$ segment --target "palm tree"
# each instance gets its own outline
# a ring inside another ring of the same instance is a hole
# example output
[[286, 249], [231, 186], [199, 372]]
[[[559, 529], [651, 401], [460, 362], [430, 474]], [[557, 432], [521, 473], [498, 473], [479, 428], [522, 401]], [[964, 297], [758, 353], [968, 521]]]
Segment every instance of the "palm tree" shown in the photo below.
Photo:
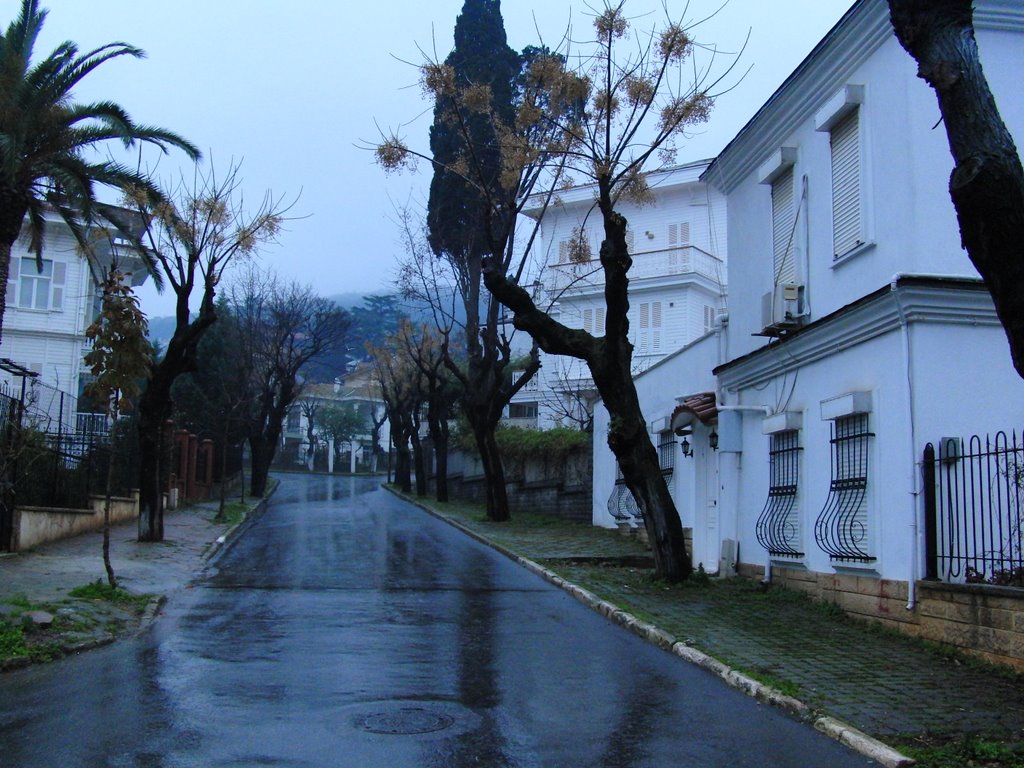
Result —
[[44, 239], [44, 211], [49, 208], [57, 212], [84, 246], [85, 226], [94, 220], [95, 184], [162, 199], [161, 195], [149, 178], [115, 161], [91, 158], [92, 151], [116, 139], [128, 147], [143, 141], [168, 152], [170, 147], [181, 148], [191, 159], [199, 159], [199, 150], [184, 138], [162, 128], [136, 124], [121, 106], [108, 100], [78, 105], [72, 98], [72, 89], [88, 74], [108, 60], [122, 56], [145, 57], [142, 50], [121, 42], [113, 42], [81, 55], [73, 42], [63, 42], [43, 60], [33, 64], [32, 51], [48, 12], [38, 7], [38, 0], [23, 0], [20, 14], [0, 37], [0, 336], [6, 304], [5, 289], [9, 274], [11, 249], [25, 223], [30, 249], [41, 266]]

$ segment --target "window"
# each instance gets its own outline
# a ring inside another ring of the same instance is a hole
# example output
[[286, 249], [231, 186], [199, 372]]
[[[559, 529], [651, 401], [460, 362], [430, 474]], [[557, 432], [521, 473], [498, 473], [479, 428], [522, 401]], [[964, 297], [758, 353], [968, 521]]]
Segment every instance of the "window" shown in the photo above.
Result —
[[605, 331], [605, 325], [606, 307], [599, 307], [597, 308], [583, 310], [583, 329], [589, 333], [599, 336], [604, 335]]
[[680, 223], [671, 223], [668, 228], [669, 256], [669, 266], [674, 267], [682, 262], [682, 255], [676, 250], [686, 247], [690, 245], [690, 226], [689, 222], [682, 222]]
[[533, 419], [537, 418], [538, 409], [536, 403], [509, 403], [509, 418], [516, 419]]
[[288, 412], [286, 429], [290, 432], [294, 432], [300, 430], [300, 422], [301, 412], [298, 407], [292, 407]]
[[26, 309], [62, 311], [67, 269], [66, 262], [54, 261], [46, 259], [42, 260], [43, 270], [39, 271], [34, 257], [24, 257], [19, 259], [12, 259], [10, 263], [10, 273], [7, 289], [7, 305]]
[[874, 435], [868, 431], [868, 413], [856, 413], [836, 418], [833, 422], [831, 444], [831, 483], [827, 500], [815, 523], [815, 538], [818, 546], [836, 560], [870, 562], [876, 558], [870, 554], [870, 535], [867, 501], [869, 440]]
[[658, 445], [659, 461], [660, 467], [663, 473], [667, 475], [672, 473], [674, 468], [676, 449], [675, 434], [670, 430], [659, 432], [659, 441]]
[[669, 244], [672, 247], [682, 247], [690, 245], [690, 226], [689, 222], [683, 222], [679, 223], [673, 223], [669, 224], [668, 234]]
[[859, 140], [859, 111], [855, 109], [835, 125], [830, 134], [832, 180], [834, 257], [839, 258], [863, 243], [861, 224], [861, 178]]
[[861, 106], [864, 102], [864, 86], [851, 84], [843, 87], [828, 100], [815, 116], [815, 130], [829, 133], [831, 161], [834, 259], [838, 259], [856, 249], [865, 242], [862, 202], [862, 166], [860, 132]]
[[774, 264], [773, 271], [773, 285], [796, 282], [795, 269], [794, 249], [796, 226], [796, 211], [794, 191], [794, 175], [792, 165], [780, 173], [771, 184], [771, 192]]
[[642, 302], [638, 307], [639, 323], [639, 331], [638, 340], [639, 354], [655, 354], [661, 352], [662, 312], [662, 301]]
[[770, 477], [767, 501], [756, 523], [756, 536], [758, 541], [772, 556], [789, 557], [801, 557], [800, 542], [799, 511], [797, 504], [799, 481], [799, 432], [793, 428], [770, 435]]

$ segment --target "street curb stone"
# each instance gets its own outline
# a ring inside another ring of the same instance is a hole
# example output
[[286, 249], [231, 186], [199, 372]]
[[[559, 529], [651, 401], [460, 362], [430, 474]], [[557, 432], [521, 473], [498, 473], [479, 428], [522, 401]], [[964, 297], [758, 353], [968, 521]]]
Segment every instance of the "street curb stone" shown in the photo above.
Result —
[[[424, 504], [403, 494], [383, 483], [382, 488], [459, 530], [471, 538], [491, 548], [565, 591], [584, 604], [614, 622], [667, 651], [714, 674], [731, 686], [762, 702], [782, 708], [805, 720], [812, 719], [812, 710], [807, 704], [732, 668], [654, 625], [639, 619], [628, 612], [573, 583], [537, 563], [514, 552], [476, 532], [456, 520], [443, 516]], [[820, 716], [813, 719], [815, 729], [888, 768], [909, 768], [917, 763], [888, 745], [831, 716]]]

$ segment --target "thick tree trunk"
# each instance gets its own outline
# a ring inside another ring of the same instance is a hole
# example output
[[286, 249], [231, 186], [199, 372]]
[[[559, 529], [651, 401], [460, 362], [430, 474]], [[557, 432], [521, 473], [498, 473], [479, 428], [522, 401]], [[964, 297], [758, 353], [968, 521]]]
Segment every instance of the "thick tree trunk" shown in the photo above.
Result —
[[918, 73], [935, 91], [955, 164], [948, 187], [958, 218], [963, 246], [987, 285], [1009, 342], [1014, 368], [1024, 378], [1024, 169], [1011, 135], [1002, 120], [982, 68], [974, 35], [972, 0], [889, 0], [892, 24], [898, 40], [919, 65]]
[[495, 436], [495, 426], [488, 421], [483, 419], [483, 424], [479, 422], [472, 424], [475, 442], [479, 453], [485, 478], [486, 505], [488, 521], [496, 522], [505, 522], [511, 519], [507, 493], [503, 461]]
[[162, 382], [154, 377], [140, 399], [138, 422], [139, 452], [139, 501], [138, 542], [161, 542], [164, 536], [163, 515], [163, 490], [161, 481], [165, 473], [164, 463], [165, 457], [165, 424], [170, 412], [169, 393], [162, 394]]
[[268, 480], [270, 466], [273, 458], [273, 452], [267, 448], [262, 435], [250, 438], [251, 461], [250, 478], [250, 496], [260, 499], [265, 494]]
[[629, 341], [628, 272], [632, 264], [626, 243], [626, 219], [614, 211], [607, 177], [599, 180], [600, 194], [599, 202], [605, 234], [600, 253], [605, 280], [606, 330], [604, 337], [596, 338], [583, 330], [568, 328], [537, 308], [530, 295], [498, 270], [485, 271], [485, 284], [514, 314], [515, 327], [528, 332], [541, 349], [549, 353], [572, 356], [586, 362], [605, 406], [611, 416], [608, 443], [618, 462], [625, 481], [642, 513], [650, 539], [658, 575], [669, 581], [685, 580], [692, 570], [678, 513], [660, 470], [657, 452], [650, 438], [633, 381], [632, 362], [632, 345]]
[[595, 366], [593, 370], [596, 385], [611, 418], [608, 436], [608, 444], [616, 458], [625, 482], [642, 514], [651, 545], [658, 574], [667, 581], [678, 582], [688, 578], [692, 570], [692, 563], [686, 548], [683, 530], [679, 516], [661, 470], [657, 452], [650, 438], [630, 371], [620, 361], [604, 366]]
[[[6, 287], [10, 272], [10, 259], [13, 246], [19, 235], [27, 210], [27, 205], [23, 197], [0, 187], [0, 286]], [[3, 319], [6, 309], [6, 289], [0, 292], [0, 339], [2, 339]]]

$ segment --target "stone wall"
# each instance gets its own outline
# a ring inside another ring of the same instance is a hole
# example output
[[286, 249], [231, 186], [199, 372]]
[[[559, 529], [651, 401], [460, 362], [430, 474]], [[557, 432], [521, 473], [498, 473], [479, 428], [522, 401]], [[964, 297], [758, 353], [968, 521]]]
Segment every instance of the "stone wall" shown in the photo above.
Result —
[[[506, 484], [511, 513], [536, 513], [585, 522], [592, 521], [592, 448], [588, 445], [570, 453], [560, 460], [547, 460], [541, 457], [505, 462]], [[485, 503], [485, 486], [483, 472], [478, 458], [470, 454], [450, 458], [450, 466], [456, 470], [449, 473], [449, 491], [452, 498], [479, 503]]]
[[[104, 496], [91, 496], [92, 509], [74, 509], [31, 507], [17, 507], [14, 512], [14, 532], [13, 551], [24, 551], [48, 542], [71, 537], [87, 531], [101, 530], [103, 526]], [[116, 497], [112, 499], [111, 516], [112, 523], [138, 518], [139, 491], [134, 491], [132, 497]]]
[[[849, 573], [828, 574], [775, 565], [772, 570], [772, 582], [805, 593], [816, 599], [834, 604], [853, 617], [876, 622], [903, 633], [954, 647], [992, 662], [1007, 665], [1024, 672], [1024, 589], [977, 584], [950, 584], [933, 581], [918, 581], [914, 607], [908, 610], [908, 583]], [[743, 564], [741, 574], [757, 578], [763, 577], [763, 568]]]

